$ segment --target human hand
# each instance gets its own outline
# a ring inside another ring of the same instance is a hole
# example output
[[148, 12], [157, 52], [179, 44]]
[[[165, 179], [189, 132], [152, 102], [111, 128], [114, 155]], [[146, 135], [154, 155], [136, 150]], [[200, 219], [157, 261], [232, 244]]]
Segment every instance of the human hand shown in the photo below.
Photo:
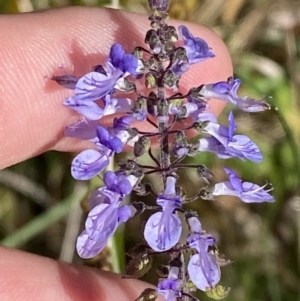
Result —
[[[144, 32], [150, 27], [146, 16], [126, 13], [122, 11], [86, 8], [68, 8], [66, 9], [19, 15], [4, 16], [0, 17], [0, 36], [2, 43], [0, 51], [0, 93], [0, 168], [6, 167], [51, 149], [62, 151], [73, 151], [83, 149], [87, 143], [73, 138], [65, 138], [63, 133], [66, 126], [75, 122], [81, 117], [61, 104], [72, 92], [45, 78], [58, 73], [58, 67], [64, 65], [65, 70], [79, 76], [90, 70], [92, 66], [103, 62], [113, 42], [119, 42], [128, 51], [136, 45], [142, 44]], [[1, 271], [0, 300], [79, 300], [134, 300], [146, 286], [137, 280], [125, 280], [116, 275], [78, 266], [74, 266], [5, 248], [0, 248], [0, 265]], [[231, 60], [226, 47], [220, 39], [209, 30], [198, 25], [189, 25], [190, 31], [196, 36], [204, 38], [213, 49], [216, 57], [193, 66], [189, 72], [183, 75], [180, 92], [187, 92], [189, 87], [225, 80], [232, 74]], [[209, 102], [212, 111], [217, 114], [221, 111], [223, 103], [213, 100]], [[174, 22], [169, 24], [177, 26], [185, 22]], [[110, 123], [113, 118], [105, 118], [104, 123]]]

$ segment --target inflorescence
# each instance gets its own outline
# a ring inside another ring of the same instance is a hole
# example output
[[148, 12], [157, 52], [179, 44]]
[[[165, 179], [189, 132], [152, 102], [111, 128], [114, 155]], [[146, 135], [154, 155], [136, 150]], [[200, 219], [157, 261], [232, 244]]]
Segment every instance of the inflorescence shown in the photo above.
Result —
[[[101, 252], [120, 224], [148, 209], [156, 211], [147, 221], [144, 228], [144, 242], [137, 246], [130, 252], [132, 259], [128, 267], [128, 276], [139, 277], [148, 271], [134, 271], [135, 267], [142, 266], [158, 253], [169, 254], [170, 262], [162, 273], [156, 289], [146, 289], [136, 300], [144, 300], [156, 299], [158, 293], [168, 301], [187, 299], [198, 300], [191, 293], [191, 285], [213, 297], [215, 290], [224, 297], [230, 289], [218, 284], [221, 276], [220, 267], [231, 262], [220, 257], [215, 238], [203, 230], [197, 215], [194, 211], [184, 209], [184, 204], [200, 199], [207, 200], [214, 200], [216, 196], [229, 195], [238, 197], [245, 203], [273, 202], [274, 198], [269, 193], [271, 189], [248, 182], [243, 182], [233, 170], [224, 168], [229, 180], [212, 185], [213, 175], [204, 164], [192, 165], [180, 163], [187, 156], [193, 156], [200, 152], [213, 152], [219, 159], [237, 158], [261, 163], [263, 157], [257, 145], [245, 135], [235, 134], [236, 126], [232, 111], [228, 118], [228, 127], [219, 124], [216, 117], [209, 110], [209, 99], [215, 98], [234, 105], [245, 112], [260, 112], [271, 108], [264, 100], [255, 100], [248, 97], [240, 98], [237, 93], [241, 81], [231, 77], [225, 81], [192, 87], [186, 95], [177, 92], [182, 74], [188, 71], [191, 65], [214, 58], [213, 50], [203, 39], [193, 36], [186, 26], [181, 25], [178, 29], [179, 37], [175, 28], [166, 23], [169, 0], [149, 0], [151, 28], [146, 34], [145, 39], [148, 48], [137, 46], [131, 54], [126, 53], [121, 44], [113, 44], [104, 66], [100, 65], [95, 66], [92, 71], [79, 78], [68, 74], [51, 77], [59, 84], [69, 89], [74, 90], [75, 94], [64, 101], [64, 105], [78, 112], [83, 117], [80, 121], [66, 128], [65, 135], [93, 142], [95, 147], [83, 151], [76, 156], [72, 163], [71, 172], [74, 178], [80, 180], [89, 180], [105, 170], [115, 153], [121, 153], [126, 145], [133, 148], [133, 157], [118, 163], [119, 171], [106, 171], [103, 176], [104, 186], [93, 192], [89, 199], [89, 211], [84, 230], [77, 239], [77, 252], [83, 258], [92, 258]], [[195, 168], [203, 186], [196, 195], [187, 197], [179, 186], [177, 173], [178, 168]], [[148, 206], [141, 202], [128, 205], [121, 203], [133, 190], [140, 195], [151, 193], [156, 197], [156, 207]], [[153, 173], [160, 175], [163, 183], [163, 191], [157, 193], [153, 191], [151, 185], [143, 181], [144, 175]], [[104, 127], [99, 122], [100, 118], [120, 112], [110, 127]], [[186, 130], [195, 129], [201, 137], [192, 144], [187, 140]], [[159, 160], [153, 156], [151, 141], [155, 137], [159, 142]], [[150, 94], [145, 95], [140, 92], [136, 83], [143, 78]], [[139, 157], [147, 153], [154, 162], [151, 166], [139, 163]], [[132, 127], [139, 122], [148, 125], [156, 131], [141, 132], [138, 127]], [[182, 221], [187, 223], [189, 230], [187, 237], [182, 237]], [[181, 40], [182, 46], [178, 46], [177, 40]], [[129, 97], [119, 97], [120, 93]]]

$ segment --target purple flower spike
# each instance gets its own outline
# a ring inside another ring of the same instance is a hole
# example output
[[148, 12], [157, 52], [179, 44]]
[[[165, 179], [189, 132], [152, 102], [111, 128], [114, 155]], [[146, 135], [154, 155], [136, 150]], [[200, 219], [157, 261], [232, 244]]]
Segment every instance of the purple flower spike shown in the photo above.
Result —
[[216, 98], [230, 103], [232, 103], [237, 106], [242, 110], [246, 112], [258, 112], [270, 109], [270, 105], [265, 102], [266, 101], [252, 99], [248, 97], [240, 98], [238, 97], [237, 92], [240, 85], [241, 81], [240, 79], [235, 79], [231, 77], [227, 82], [219, 82], [214, 84], [210, 84], [204, 85], [200, 92], [204, 99]]
[[92, 178], [106, 168], [109, 163], [111, 152], [101, 153], [98, 150], [89, 149], [81, 152], [74, 158], [72, 162], [71, 173], [74, 178], [78, 180], [88, 180]]
[[205, 132], [211, 135], [212, 137], [203, 138], [199, 139], [199, 151], [207, 151], [211, 152], [216, 153], [219, 158], [223, 159], [227, 159], [232, 157], [236, 157], [242, 160], [250, 160], [254, 162], [261, 162], [263, 158], [262, 154], [256, 144], [245, 135], [234, 135], [234, 131], [236, 128], [232, 111], [229, 116], [229, 129], [223, 126], [213, 122], [209, 122], [209, 123], [205, 128]]
[[189, 32], [188, 28], [182, 25], [180, 26], [179, 26], [178, 30], [184, 42], [184, 47], [186, 50], [187, 56], [190, 64], [194, 64], [202, 61], [206, 59], [211, 58], [215, 56], [208, 45], [204, 40], [200, 38], [196, 38]]
[[275, 200], [273, 196], [268, 193], [273, 189], [266, 190], [264, 189], [267, 185], [267, 184], [261, 187], [253, 183], [247, 182], [243, 182], [237, 175], [234, 171], [228, 168], [224, 168], [225, 172], [229, 175], [229, 181], [222, 182], [216, 184], [212, 193], [213, 196], [224, 195], [230, 195], [239, 197], [243, 202], [248, 203], [274, 202]]

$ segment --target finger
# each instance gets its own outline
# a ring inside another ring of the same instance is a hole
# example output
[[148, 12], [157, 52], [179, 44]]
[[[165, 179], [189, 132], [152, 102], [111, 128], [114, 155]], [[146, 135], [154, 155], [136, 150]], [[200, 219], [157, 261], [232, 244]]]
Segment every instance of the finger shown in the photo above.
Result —
[[[77, 150], [87, 145], [73, 138], [64, 138], [63, 133], [66, 126], [77, 121], [79, 116], [62, 105], [63, 100], [74, 92], [63, 88], [44, 78], [59, 73], [58, 67], [63, 65], [66, 70], [80, 76], [89, 71], [96, 64], [103, 63], [109, 52], [110, 46], [115, 42], [121, 43], [127, 51], [131, 51], [135, 45], [143, 45], [143, 39], [145, 32], [149, 27], [149, 22], [146, 16], [114, 10], [87, 8], [71, 8], [20, 15], [4, 16], [0, 17], [0, 36], [2, 43], [0, 51], [0, 134], [1, 141], [0, 152], [0, 169], [51, 149], [70, 151]], [[189, 24], [189, 27], [194, 36], [203, 37], [213, 49], [216, 57], [191, 67], [191, 71], [184, 75], [180, 84], [182, 93], [191, 87], [227, 79], [232, 73], [231, 61], [227, 50], [222, 41], [209, 30], [198, 25]], [[212, 100], [211, 105], [212, 112], [218, 113], [223, 105]], [[170, 23], [177, 27], [180, 23], [175, 21]]]
[[82, 266], [77, 266], [55, 261], [51, 259], [42, 257], [12, 249], [0, 247], [0, 267], [1, 273], [0, 300], [45, 301], [61, 300], [64, 301], [81, 301], [85, 300], [94, 301], [112, 301], [116, 300], [129, 301], [135, 300], [148, 285], [140, 281], [131, 279], [123, 279], [118, 275], [108, 272], [98, 270], [94, 268], [89, 268]]

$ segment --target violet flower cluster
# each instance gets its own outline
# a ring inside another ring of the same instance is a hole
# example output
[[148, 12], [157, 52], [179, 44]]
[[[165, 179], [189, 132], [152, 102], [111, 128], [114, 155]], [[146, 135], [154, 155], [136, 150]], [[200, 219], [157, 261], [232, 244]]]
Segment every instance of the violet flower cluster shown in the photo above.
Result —
[[[274, 199], [266, 185], [261, 187], [249, 182], [243, 182], [233, 170], [224, 168], [229, 180], [213, 184], [213, 176], [207, 167], [201, 164], [193, 165], [180, 163], [184, 158], [203, 152], [212, 152], [219, 158], [225, 160], [231, 158], [261, 162], [263, 157], [257, 145], [247, 136], [235, 133], [237, 126], [234, 120], [234, 113], [230, 112], [227, 125], [219, 124], [216, 117], [209, 112], [209, 99], [216, 98], [246, 112], [259, 112], [271, 108], [265, 101], [238, 96], [239, 79], [230, 78], [221, 82], [206, 84], [199, 83], [199, 87], [191, 87], [187, 94], [178, 93], [181, 76], [195, 64], [214, 59], [215, 54], [206, 41], [193, 35], [185, 25], [179, 26], [178, 31], [166, 23], [169, 0], [148, 0], [153, 13], [149, 18], [151, 26], [145, 37], [147, 47], [137, 46], [131, 53], [127, 53], [121, 44], [116, 43], [111, 46], [110, 53], [104, 64], [95, 66], [92, 71], [80, 77], [68, 74], [52, 77], [57, 83], [69, 89], [74, 90], [74, 94], [64, 101], [64, 105], [77, 112], [82, 116], [80, 121], [68, 127], [65, 132], [66, 136], [83, 139], [91, 142], [92, 147], [81, 152], [73, 160], [71, 170], [73, 177], [78, 180], [88, 180], [104, 172], [103, 179], [105, 186], [99, 188], [91, 194], [89, 201], [89, 211], [85, 224], [85, 229], [79, 236], [77, 242], [77, 252], [83, 258], [92, 258], [101, 252], [115, 232], [119, 225], [145, 210], [151, 209], [152, 214], [146, 222], [143, 230], [144, 236], [143, 251], [131, 257], [134, 262], [144, 261], [158, 253], [169, 254], [171, 260], [166, 271], [162, 276], [156, 290], [146, 289], [137, 300], [151, 299], [151, 294], [162, 295], [166, 301], [182, 300], [184, 298], [197, 299], [188, 291], [190, 281], [199, 290], [206, 292], [220, 288], [221, 271], [224, 261], [220, 260], [215, 238], [203, 230], [197, 214], [186, 210], [184, 204], [198, 199], [213, 200], [218, 196], [228, 195], [237, 197], [246, 203], [274, 202]], [[202, 187], [196, 196], [184, 196], [179, 186], [177, 173], [178, 168], [196, 168]], [[134, 191], [143, 196], [150, 193], [155, 197], [157, 206], [151, 207], [144, 203], [125, 204], [123, 199]], [[105, 170], [115, 153], [121, 153], [125, 147], [133, 148], [128, 159], [118, 163], [120, 169], [114, 172]], [[149, 183], [144, 182], [144, 176], [153, 173], [158, 174], [162, 181], [162, 190], [155, 192]], [[200, 135], [195, 143], [188, 142], [185, 131], [195, 129]], [[101, 122], [101, 118], [118, 113], [110, 126], [104, 127]], [[153, 155], [151, 143], [153, 138], [159, 141], [159, 159]], [[146, 154], [154, 161], [152, 166], [142, 164], [138, 158]], [[137, 81], [143, 79], [149, 93], [145, 94], [138, 88]], [[148, 132], [139, 131], [139, 123], [154, 129]], [[183, 222], [189, 227], [188, 236], [183, 236]]]

